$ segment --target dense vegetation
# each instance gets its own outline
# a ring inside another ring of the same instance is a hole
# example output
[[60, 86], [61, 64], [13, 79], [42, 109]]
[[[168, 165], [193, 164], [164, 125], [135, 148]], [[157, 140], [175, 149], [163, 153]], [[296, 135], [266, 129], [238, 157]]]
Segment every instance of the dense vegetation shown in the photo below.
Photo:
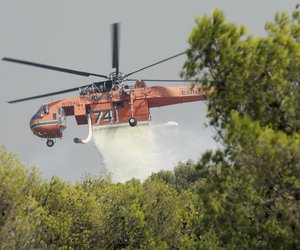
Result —
[[221, 149], [204, 153], [198, 162], [179, 163], [173, 171], [161, 171], [153, 174], [142, 183], [134, 179], [122, 184], [111, 183], [109, 178], [86, 176], [75, 184], [70, 184], [55, 176], [49, 181], [42, 179], [36, 169], [23, 166], [13, 155], [9, 154], [2, 148], [0, 152], [0, 249], [269, 249], [300, 249], [300, 69], [300, 14], [296, 11], [290, 18], [286, 13], [276, 14], [274, 23], [266, 23], [267, 37], [256, 37], [247, 35], [245, 26], [238, 27], [232, 23], [228, 23], [221, 11], [215, 10], [211, 16], [199, 17], [189, 39], [190, 47], [182, 75], [188, 78], [192, 77], [204, 80], [204, 84], [209, 90], [209, 102], [208, 106], [211, 125], [215, 127], [217, 132], [216, 138], [224, 145]]

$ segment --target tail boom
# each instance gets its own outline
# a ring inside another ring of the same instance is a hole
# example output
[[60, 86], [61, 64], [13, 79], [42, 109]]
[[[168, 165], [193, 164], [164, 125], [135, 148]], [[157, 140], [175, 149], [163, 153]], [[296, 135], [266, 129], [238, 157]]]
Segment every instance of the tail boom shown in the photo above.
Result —
[[166, 87], [161, 86], [157, 87], [152, 87], [151, 90], [151, 95], [147, 96], [149, 108], [161, 107], [164, 106], [177, 104], [191, 102], [201, 101], [206, 100], [206, 92], [200, 87]]

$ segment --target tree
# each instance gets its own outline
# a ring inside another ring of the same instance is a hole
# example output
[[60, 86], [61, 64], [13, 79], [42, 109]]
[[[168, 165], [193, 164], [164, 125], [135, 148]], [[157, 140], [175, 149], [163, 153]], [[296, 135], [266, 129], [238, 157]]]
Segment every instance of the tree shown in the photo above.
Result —
[[265, 27], [267, 32], [267, 37], [258, 37], [247, 35], [246, 26], [237, 27], [234, 23], [228, 23], [223, 12], [217, 9], [213, 11], [211, 17], [196, 18], [196, 25], [189, 37], [190, 48], [187, 53], [188, 59], [184, 65], [182, 76], [202, 80], [204, 85], [209, 90], [209, 110], [210, 124], [216, 127], [220, 137], [223, 138], [226, 126], [230, 121], [230, 114], [232, 110], [238, 111], [240, 115], [247, 114], [253, 119], [258, 121], [264, 126], [269, 126], [274, 129], [283, 131], [290, 134], [300, 130], [300, 90], [299, 83], [300, 75], [299, 71], [300, 65], [300, 13], [295, 11], [291, 19], [286, 13], [276, 14], [274, 23], [267, 23]]
[[0, 148], [0, 249], [23, 249], [44, 248], [45, 245], [41, 239], [41, 224], [45, 217], [45, 212], [33, 198], [34, 194], [37, 190], [41, 180], [35, 168], [28, 169], [23, 165], [19, 161], [14, 155], [6, 153], [5, 148]]
[[177, 163], [177, 165], [172, 171], [170, 170], [162, 170], [156, 173], [153, 173], [150, 178], [154, 180], [157, 179], [162, 180], [168, 184], [169, 185], [174, 187], [179, 193], [185, 190], [188, 190], [193, 188], [193, 186], [199, 178], [201, 178], [199, 171], [196, 170], [195, 165], [192, 160], [188, 160], [188, 161], [184, 163], [182, 162]]
[[284, 13], [275, 15], [275, 22], [266, 24], [267, 37], [248, 36], [244, 26], [237, 27], [235, 24], [226, 22], [224, 13], [219, 10], [214, 10], [211, 17], [207, 16], [196, 19], [196, 26], [189, 37], [190, 47], [182, 75], [188, 78], [204, 79], [204, 85], [208, 92], [210, 125], [215, 126], [219, 139], [223, 144], [223, 148], [214, 152], [206, 152], [197, 164], [201, 178], [198, 182], [198, 203], [197, 210], [200, 217], [192, 219], [193, 231], [200, 248], [209, 245], [215, 248], [238, 249], [298, 249], [300, 228], [299, 196], [300, 178], [300, 111], [299, 107], [300, 95], [300, 13], [295, 11], [291, 17]]
[[162, 181], [147, 179], [143, 185], [137, 180], [134, 179], [124, 184], [121, 183], [108, 185], [100, 190], [94, 189], [99, 204], [101, 204], [98, 227], [96, 228], [97, 234], [97, 241], [95, 247], [106, 249], [168, 249], [179, 244], [180, 240], [180, 215], [181, 207], [179, 206], [180, 200], [175, 190]]

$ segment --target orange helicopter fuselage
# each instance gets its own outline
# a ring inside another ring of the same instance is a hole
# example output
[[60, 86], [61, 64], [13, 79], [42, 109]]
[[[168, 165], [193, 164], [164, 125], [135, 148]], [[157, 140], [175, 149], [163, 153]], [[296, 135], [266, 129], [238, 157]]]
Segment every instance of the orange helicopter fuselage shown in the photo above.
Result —
[[167, 87], [161, 86], [147, 87], [144, 83], [140, 86], [128, 87], [117, 90], [112, 90], [108, 92], [81, 95], [45, 104], [37, 112], [30, 121], [30, 127], [34, 134], [40, 137], [49, 139], [58, 138], [62, 138], [64, 129], [66, 128], [66, 116], [74, 116], [78, 125], [83, 125], [88, 123], [87, 115], [90, 115], [92, 126], [98, 126], [103, 128], [107, 128], [119, 126], [129, 126], [128, 122], [130, 118], [135, 117], [137, 124], [149, 123], [151, 119], [150, 112], [150, 108], [160, 107], [170, 105], [189, 102], [201, 101], [206, 99], [206, 92], [200, 87]]

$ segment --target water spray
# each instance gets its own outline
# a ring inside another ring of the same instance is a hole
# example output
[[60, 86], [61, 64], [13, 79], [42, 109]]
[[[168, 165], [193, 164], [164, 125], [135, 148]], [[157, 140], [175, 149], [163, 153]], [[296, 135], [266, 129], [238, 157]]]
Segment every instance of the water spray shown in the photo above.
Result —
[[74, 143], [78, 143], [85, 144], [91, 141], [93, 134], [93, 130], [92, 128], [91, 117], [89, 113], [87, 116], [88, 121], [88, 125], [89, 131], [87, 138], [83, 140], [83, 139], [78, 138], [74, 138]]

